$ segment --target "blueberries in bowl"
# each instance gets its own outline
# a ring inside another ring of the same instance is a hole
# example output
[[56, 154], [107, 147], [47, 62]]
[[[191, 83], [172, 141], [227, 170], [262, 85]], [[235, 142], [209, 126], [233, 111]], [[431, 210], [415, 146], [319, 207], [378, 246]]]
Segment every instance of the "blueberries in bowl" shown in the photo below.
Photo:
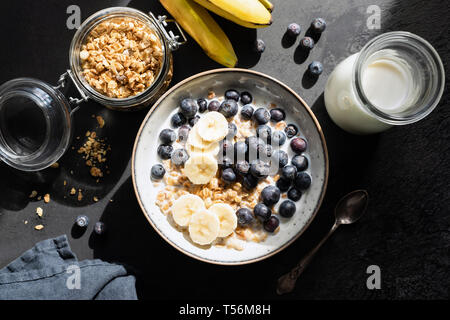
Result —
[[270, 218], [272, 213], [271, 209], [264, 204], [263, 203], [259, 203], [254, 207], [253, 211], [256, 218], [257, 217], [261, 222], [268, 221]]
[[271, 233], [275, 232], [279, 225], [279, 219], [275, 216], [270, 216], [268, 220], [264, 222], [264, 229], [269, 232]]
[[176, 128], [177, 128], [185, 124], [186, 124], [187, 120], [185, 116], [181, 113], [177, 113], [173, 115], [171, 119], [171, 125]]
[[243, 160], [245, 159], [248, 148], [245, 142], [243, 141], [239, 141], [234, 144], [234, 155], [236, 160], [238, 161]]
[[295, 178], [296, 177], [297, 169], [294, 165], [287, 165], [283, 167], [281, 171], [281, 176], [282, 178], [292, 182]]
[[236, 215], [237, 215], [238, 225], [242, 227], [248, 226], [252, 224], [254, 220], [254, 217], [252, 211], [249, 209], [244, 207], [237, 210]]
[[291, 138], [297, 135], [298, 134], [298, 130], [297, 126], [293, 124], [288, 124], [284, 130], [288, 138]]
[[151, 178], [155, 180], [161, 180], [164, 176], [166, 172], [165, 168], [160, 164], [155, 164], [151, 169]]
[[285, 111], [279, 108], [275, 108], [270, 110], [271, 120], [273, 122], [279, 122], [285, 120], [286, 116]]
[[250, 166], [250, 174], [259, 179], [262, 178], [266, 178], [270, 173], [270, 168], [269, 164], [264, 162], [261, 160], [255, 160]]
[[238, 174], [242, 175], [240, 176], [246, 176], [250, 169], [250, 165], [247, 161], [243, 160], [240, 160], [242, 161], [238, 161], [235, 165], [235, 168]]
[[280, 199], [281, 193], [279, 188], [271, 185], [264, 188], [261, 193], [261, 198], [264, 204], [268, 206], [271, 206], [277, 203]]
[[189, 126], [185, 125], [182, 125], [178, 130], [178, 138], [179, 142], [183, 144], [186, 143], [187, 139], [188, 139], [189, 133], [191, 129]]
[[226, 137], [228, 139], [232, 139], [236, 136], [237, 132], [237, 127], [233, 122], [229, 122], [228, 125], [228, 133]]
[[301, 138], [294, 138], [293, 140], [292, 138], [290, 145], [292, 150], [297, 154], [299, 154], [305, 151], [307, 147], [307, 144], [305, 140]]
[[279, 168], [282, 168], [287, 165], [289, 160], [288, 155], [285, 151], [278, 149], [272, 153], [272, 157], [273, 161], [277, 161], [274, 163], [278, 164]]
[[230, 89], [225, 92], [225, 99], [231, 99], [236, 101], [237, 102], [239, 101], [240, 97], [239, 92], [233, 89]]
[[290, 188], [287, 194], [287, 195], [289, 199], [295, 202], [296, 202], [301, 199], [302, 194], [303, 193], [299, 190], [295, 188]]
[[221, 144], [223, 153], [223, 155], [232, 158], [234, 158], [234, 152], [233, 154], [234, 147], [233, 143], [229, 140], [222, 140]]
[[160, 133], [159, 137], [160, 141], [164, 144], [170, 144], [174, 142], [177, 138], [177, 136], [174, 130], [170, 129], [163, 129]]
[[243, 92], [242, 92], [240, 96], [241, 102], [245, 105], [249, 104], [253, 101], [253, 97], [252, 96], [249, 92], [245, 91]]
[[170, 159], [173, 151], [173, 147], [170, 145], [162, 145], [164, 144], [158, 146], [157, 153], [160, 157], [161, 159], [166, 160]]
[[244, 105], [241, 110], [241, 116], [246, 120], [250, 120], [252, 117], [254, 112], [254, 108], [251, 105], [247, 104], [248, 105]]
[[276, 183], [276, 185], [280, 190], [280, 191], [284, 193], [284, 192], [288, 191], [292, 184], [292, 181], [290, 181], [282, 177], [281, 178], [280, 177]]
[[242, 181], [242, 185], [248, 190], [250, 190], [254, 189], [257, 185], [258, 183], [258, 179], [254, 177], [254, 176], [249, 173], [244, 177]]
[[207, 99], [201, 98], [200, 97], [197, 101], [198, 108], [200, 113], [204, 113], [207, 109], [208, 108], [208, 104], [206, 100]]
[[194, 117], [198, 110], [197, 104], [195, 100], [188, 98], [184, 99], [183, 99], [180, 104], [180, 110], [186, 118], [190, 118]]
[[279, 209], [279, 213], [282, 217], [289, 218], [293, 216], [295, 214], [296, 210], [296, 206], [294, 202], [290, 200], [284, 200], [280, 205]]
[[308, 189], [311, 184], [312, 180], [309, 174], [305, 172], [298, 172], [294, 181], [294, 186], [300, 190], [304, 190]]
[[200, 116], [196, 115], [196, 116], [188, 120], [189, 125], [192, 127], [194, 127], [194, 126], [198, 121], [200, 118]]
[[171, 160], [173, 164], [178, 166], [183, 165], [184, 165], [187, 160], [189, 159], [189, 156], [186, 150], [184, 149], [178, 149], [174, 151], [173, 151], [171, 156]]
[[294, 165], [297, 169], [298, 172], [303, 171], [307, 169], [308, 167], [308, 160], [305, 156], [301, 155], [297, 155], [293, 157], [291, 161], [292, 165]]
[[224, 100], [220, 106], [218, 111], [223, 114], [226, 118], [230, 118], [234, 116], [238, 113], [238, 105], [236, 101], [232, 99], [226, 99], [228, 100]]
[[217, 100], [213, 100], [209, 103], [208, 108], [208, 110], [211, 111], [219, 111], [219, 109], [221, 105], [219, 101]]
[[264, 124], [268, 123], [271, 117], [269, 111], [268, 111], [264, 108], [259, 108], [254, 112], [253, 117], [257, 123], [261, 125]]
[[232, 168], [228, 168], [222, 171], [222, 180], [228, 183], [232, 183], [236, 181], [236, 175]]
[[272, 131], [270, 126], [266, 125], [259, 125], [256, 130], [257, 136], [258, 137], [264, 141], [264, 143], [270, 143], [271, 141], [271, 135]]
[[274, 145], [281, 146], [286, 142], [286, 134], [283, 132], [278, 130], [273, 132], [271, 140]]

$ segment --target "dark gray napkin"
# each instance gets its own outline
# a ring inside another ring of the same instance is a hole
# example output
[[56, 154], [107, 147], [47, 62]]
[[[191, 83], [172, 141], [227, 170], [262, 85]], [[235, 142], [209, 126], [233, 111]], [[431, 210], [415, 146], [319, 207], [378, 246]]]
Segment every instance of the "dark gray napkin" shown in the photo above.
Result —
[[104, 262], [100, 260], [87, 260], [79, 262], [70, 248], [67, 237], [64, 235], [59, 237], [42, 241], [38, 243], [33, 247], [0, 271], [0, 300], [132, 300], [137, 300], [135, 277], [129, 274], [123, 266]]

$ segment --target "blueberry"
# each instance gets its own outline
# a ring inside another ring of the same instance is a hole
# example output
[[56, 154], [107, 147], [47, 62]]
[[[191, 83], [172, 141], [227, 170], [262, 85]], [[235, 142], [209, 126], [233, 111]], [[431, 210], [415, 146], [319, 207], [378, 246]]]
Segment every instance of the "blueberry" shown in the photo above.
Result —
[[226, 118], [230, 118], [234, 116], [238, 113], [238, 105], [236, 101], [232, 99], [228, 99], [224, 101], [223, 101], [221, 105], [220, 104], [219, 112], [223, 114]]
[[186, 150], [184, 149], [178, 149], [172, 152], [171, 159], [172, 163], [178, 166], [179, 165], [184, 165], [187, 160], [189, 159], [189, 156]]
[[233, 167], [233, 163], [234, 163], [232, 159], [226, 156], [219, 159], [219, 164], [222, 169], [222, 170], [229, 169]]
[[292, 181], [287, 180], [281, 177], [276, 183], [276, 186], [281, 190], [279, 191], [284, 192], [288, 191], [292, 184]]
[[240, 97], [239, 92], [233, 89], [230, 89], [225, 92], [225, 99], [229, 99], [234, 100], [237, 102], [239, 101]]
[[210, 102], [208, 106], [208, 110], [211, 111], [218, 111], [220, 107], [221, 104], [220, 103], [218, 100], [214, 100]]
[[295, 188], [291, 188], [288, 192], [287, 195], [289, 199], [295, 202], [296, 202], [301, 199], [302, 194], [303, 193], [299, 190]]
[[281, 177], [287, 180], [292, 181], [295, 179], [297, 171], [297, 168], [293, 165], [287, 165], [281, 169]]
[[300, 190], [304, 190], [308, 189], [311, 184], [311, 178], [309, 174], [305, 172], [300, 172], [298, 173], [297, 173], [294, 183], [295, 187]]
[[245, 91], [246, 92], [242, 92], [240, 96], [242, 104], [246, 105], [249, 104], [253, 101], [253, 97], [252, 96], [249, 92]]
[[269, 164], [266, 163], [261, 160], [255, 160], [250, 166], [250, 174], [254, 176], [256, 178], [263, 178], [267, 177], [270, 173], [270, 168]]
[[170, 145], [160, 145], [157, 150], [157, 154], [161, 157], [159, 158], [166, 160], [171, 158], [171, 155], [173, 151], [173, 147]]
[[249, 120], [252, 118], [254, 112], [254, 108], [250, 105], [244, 105], [241, 110], [241, 115], [244, 119]]
[[189, 125], [192, 127], [194, 127], [194, 126], [198, 121], [200, 118], [200, 116], [196, 115], [196, 116], [188, 120]]
[[288, 124], [284, 130], [288, 138], [291, 138], [298, 134], [298, 130], [297, 126], [293, 124]]
[[89, 223], [89, 219], [88, 217], [84, 215], [81, 215], [76, 218], [75, 222], [78, 227], [83, 228], [87, 227]]
[[230, 158], [234, 158], [234, 147], [232, 142], [228, 140], [222, 140], [221, 145], [222, 143], [222, 147], [223, 155], [228, 157]]
[[236, 181], [236, 175], [232, 168], [228, 168], [222, 171], [222, 180], [228, 183], [231, 183]]
[[264, 108], [259, 108], [254, 112], [253, 117], [259, 125], [264, 124], [265, 124], [269, 121], [271, 117], [269, 111], [268, 111]]
[[275, 131], [272, 135], [272, 136], [271, 140], [274, 145], [279, 146], [284, 145], [284, 144], [286, 141], [286, 136], [284, 132], [280, 131]]
[[235, 159], [239, 160], [237, 161], [243, 160], [245, 159], [248, 148], [245, 142], [243, 141], [239, 141], [234, 144], [234, 153]]
[[237, 132], [237, 127], [233, 122], [229, 122], [231, 123], [228, 123], [228, 133], [226, 137], [228, 139], [232, 139], [236, 136]]
[[242, 227], [249, 226], [254, 221], [254, 217], [252, 212], [250, 209], [246, 208], [241, 208], [236, 212], [238, 223], [238, 225]]
[[164, 176], [166, 172], [166, 171], [162, 165], [160, 164], [155, 164], [151, 169], [151, 178], [155, 179], [156, 180], [161, 180]]
[[181, 113], [177, 113], [173, 115], [171, 119], [171, 123], [173, 127], [177, 128], [185, 124], [186, 124], [187, 120], [185, 116]]
[[300, 44], [302, 48], [309, 50], [313, 49], [314, 45], [314, 40], [310, 37], [305, 37], [301, 39]]
[[182, 125], [178, 130], [178, 139], [180, 143], [185, 144], [188, 138], [189, 134], [189, 133], [191, 129], [189, 126], [186, 125]]
[[256, 136], [250, 136], [245, 139], [245, 142], [248, 147], [248, 150], [255, 153], [256, 154], [258, 150], [261, 145], [265, 145], [264, 141], [260, 138]]
[[295, 214], [296, 210], [296, 206], [294, 202], [290, 200], [286, 200], [281, 203], [279, 208], [279, 212], [282, 217], [289, 218], [293, 216]]
[[323, 67], [322, 63], [321, 63], [317, 61], [313, 61], [308, 67], [308, 70], [311, 75], [315, 76], [319, 76], [323, 71]]
[[275, 108], [270, 110], [271, 121], [274, 122], [279, 122], [285, 120], [286, 116], [285, 111], [279, 108]]
[[271, 135], [272, 131], [270, 127], [267, 125], [259, 125], [256, 130], [257, 136], [265, 142], [263, 143], [270, 143], [271, 141]]
[[100, 222], [96, 222], [94, 226], [94, 232], [99, 235], [103, 235], [106, 231], [106, 225], [104, 223], [99, 221]]
[[287, 34], [292, 37], [297, 37], [301, 32], [301, 27], [296, 23], [290, 23], [287, 29]]
[[279, 225], [279, 219], [275, 216], [270, 216], [268, 220], [264, 222], [264, 229], [269, 232], [271, 233], [275, 232]]
[[261, 198], [264, 204], [268, 205], [266, 206], [271, 206], [277, 203], [280, 199], [281, 193], [279, 188], [271, 185], [264, 188], [261, 193]]
[[159, 137], [160, 141], [164, 144], [172, 144], [177, 138], [177, 136], [174, 130], [169, 129], [165, 129], [161, 131]]
[[251, 190], [255, 188], [258, 184], [258, 179], [251, 175], [252, 174], [248, 174], [243, 178], [242, 182], [243, 186], [248, 190]]
[[290, 145], [292, 150], [297, 154], [299, 154], [305, 151], [307, 147], [307, 144], [305, 140], [301, 138], [294, 138], [293, 140], [292, 138]]
[[263, 53], [265, 50], [265, 44], [263, 40], [259, 39], [257, 39], [254, 43], [254, 51], [258, 53]]
[[272, 146], [269, 144], [268, 143], [265, 147], [265, 150], [262, 151], [263, 155], [261, 156], [265, 156], [269, 158], [272, 156], [273, 150]]
[[208, 104], [206, 100], [207, 99], [201, 98], [200, 97], [197, 101], [198, 108], [200, 113], [204, 113], [207, 109]]
[[239, 161], [238, 161], [235, 166], [236, 171], [242, 176], [246, 176], [250, 169], [250, 165], [247, 161], [243, 160]]
[[278, 163], [279, 168], [282, 168], [287, 165], [289, 160], [288, 155], [285, 151], [278, 149], [274, 151], [272, 155], [272, 159], [274, 160], [277, 165]]
[[186, 118], [190, 118], [194, 117], [198, 110], [197, 104], [195, 100], [188, 98], [184, 99], [183, 99], [180, 104], [180, 112], [184, 114]]
[[303, 171], [307, 169], [308, 167], [308, 160], [305, 156], [301, 155], [297, 155], [293, 157], [291, 161], [292, 165], [294, 165], [297, 169], [298, 172]]
[[271, 216], [272, 212], [270, 208], [269, 208], [264, 204], [262, 203], [258, 203], [254, 208], [253, 210], [254, 214], [260, 221], [264, 222], [269, 220]]
[[324, 19], [322, 18], [316, 18], [312, 21], [311, 25], [311, 29], [316, 33], [322, 33], [326, 28], [326, 23]]

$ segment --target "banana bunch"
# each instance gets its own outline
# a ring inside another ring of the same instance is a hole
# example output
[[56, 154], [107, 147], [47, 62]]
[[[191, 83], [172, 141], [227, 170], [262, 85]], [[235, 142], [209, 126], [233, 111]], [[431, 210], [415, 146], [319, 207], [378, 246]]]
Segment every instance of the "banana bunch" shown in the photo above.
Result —
[[187, 227], [192, 241], [200, 245], [206, 245], [210, 244], [219, 237], [227, 237], [237, 228], [237, 217], [233, 209], [230, 205], [221, 203], [214, 204], [207, 210], [203, 201], [199, 196], [191, 194], [186, 194], [176, 200], [171, 209], [173, 219], [180, 227]]
[[267, 0], [165, 0], [159, 0], [165, 8], [202, 48], [211, 59], [227, 67], [234, 67], [237, 63], [237, 58], [230, 41], [224, 32], [211, 16], [206, 9], [207, 9], [226, 19], [248, 28], [260, 28], [269, 26], [272, 22], [272, 18], [271, 13], [273, 9], [273, 5]]

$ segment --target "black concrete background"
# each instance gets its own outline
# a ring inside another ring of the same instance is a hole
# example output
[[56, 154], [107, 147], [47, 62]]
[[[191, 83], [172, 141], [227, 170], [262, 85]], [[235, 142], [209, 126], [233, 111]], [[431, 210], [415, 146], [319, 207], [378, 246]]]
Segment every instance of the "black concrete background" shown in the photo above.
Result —
[[[328, 143], [331, 167], [328, 191], [321, 210], [308, 230], [293, 245], [270, 259], [247, 266], [229, 267], [211, 265], [191, 259], [175, 250], [157, 235], [141, 213], [133, 191], [130, 175], [130, 157], [135, 136], [146, 112], [123, 114], [108, 110], [92, 102], [84, 104], [74, 119], [75, 137], [97, 126], [90, 114], [100, 114], [106, 119], [106, 127], [97, 133], [107, 138], [112, 148], [110, 159], [111, 174], [99, 184], [92, 180], [79, 156], [72, 149], [59, 161], [61, 167], [34, 174], [19, 173], [0, 163], [0, 268], [39, 241], [62, 234], [68, 234], [73, 249], [80, 259], [98, 258], [125, 264], [137, 273], [137, 287], [141, 299], [191, 298], [215, 299], [222, 298], [276, 298], [275, 283], [278, 276], [286, 272], [327, 232], [333, 221], [333, 208], [338, 199], [347, 192], [361, 188], [368, 189], [371, 198], [367, 214], [358, 224], [343, 227], [328, 241], [302, 276], [294, 292], [279, 299], [448, 299], [450, 282], [449, 261], [450, 228], [449, 205], [449, 154], [450, 124], [449, 95], [447, 90], [440, 104], [429, 117], [417, 124], [395, 128], [378, 135], [360, 137], [347, 134], [333, 124], [324, 110], [323, 91], [327, 77], [339, 61], [358, 50], [371, 38], [386, 31], [406, 30], [426, 38], [437, 50], [441, 56], [448, 74], [449, 51], [448, 34], [450, 9], [447, 1], [367, 0], [362, 1], [304, 0], [272, 0], [275, 4], [274, 23], [269, 29], [256, 30], [245, 29], [218, 18], [233, 43], [240, 60], [239, 66], [264, 72], [281, 80], [298, 92], [309, 104], [321, 123]], [[126, 5], [158, 14], [165, 12], [156, 0], [111, 1], [21, 0], [0, 4], [1, 25], [0, 84], [15, 77], [30, 76], [54, 83], [68, 67], [69, 45], [75, 31], [66, 29], [66, 8], [73, 3], [80, 6], [83, 19], [100, 9], [116, 5]], [[210, 60], [190, 38], [189, 43], [174, 54], [175, 83], [193, 74], [220, 66]], [[304, 34], [311, 20], [316, 16], [325, 17], [329, 26], [310, 55], [305, 57], [298, 48], [298, 40], [291, 44], [283, 36], [288, 23], [297, 22], [302, 26]], [[366, 289], [366, 268], [373, 264], [381, 266], [382, 290]], [[368, 30], [366, 25], [368, 5], [378, 5], [381, 9], [381, 30]], [[303, 75], [311, 60], [323, 61], [325, 73], [314, 83]], [[92, 222], [84, 235], [72, 229], [74, 218], [80, 214], [87, 214]], [[93, 236], [92, 228], [96, 220], [103, 220], [110, 230], [106, 238]], [[251, 52], [251, 44], [256, 37], [263, 39], [268, 47], [260, 57]], [[32, 190], [51, 194], [53, 200], [47, 204], [27, 198]], [[84, 199], [81, 203], [67, 195], [72, 186], [86, 190]], [[41, 221], [35, 213], [36, 206], [44, 208], [44, 217]], [[32, 228], [40, 222], [46, 226], [41, 232]], [[97, 204], [92, 201], [94, 194], [101, 199]], [[78, 147], [80, 142], [74, 139], [73, 146]]]

